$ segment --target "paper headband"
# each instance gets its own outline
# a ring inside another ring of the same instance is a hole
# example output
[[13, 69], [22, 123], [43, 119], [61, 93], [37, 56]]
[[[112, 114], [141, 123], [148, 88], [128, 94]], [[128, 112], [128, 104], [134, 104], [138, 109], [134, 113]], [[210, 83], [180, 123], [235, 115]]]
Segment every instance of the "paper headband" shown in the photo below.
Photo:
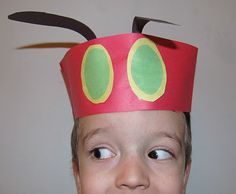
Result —
[[101, 113], [133, 111], [138, 110], [172, 110], [186, 112], [191, 112], [191, 106], [194, 76], [197, 54], [197, 48], [188, 44], [172, 40], [142, 34], [143, 27], [150, 21], [173, 24], [165, 21], [139, 17], [135, 17], [133, 22], [132, 33], [99, 38], [98, 39], [89, 27], [82, 23], [73, 19], [55, 15], [38, 12], [19, 12], [9, 16], [9, 19], [30, 23], [67, 28], [78, 32], [85, 37], [88, 41], [71, 48], [66, 54], [61, 62], [61, 69], [67, 89], [75, 118]]

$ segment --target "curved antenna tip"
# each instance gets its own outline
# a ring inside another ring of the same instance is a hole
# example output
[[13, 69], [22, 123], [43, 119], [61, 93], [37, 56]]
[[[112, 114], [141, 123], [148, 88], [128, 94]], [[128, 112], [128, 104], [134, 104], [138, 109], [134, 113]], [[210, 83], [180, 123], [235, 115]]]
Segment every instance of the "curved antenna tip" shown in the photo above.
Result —
[[163, 20], [150, 18], [135, 16], [133, 20], [132, 31], [134, 33], [142, 33], [144, 27], [147, 23], [151, 21], [165, 24], [174, 25], [180, 26], [180, 25], [170, 22]]

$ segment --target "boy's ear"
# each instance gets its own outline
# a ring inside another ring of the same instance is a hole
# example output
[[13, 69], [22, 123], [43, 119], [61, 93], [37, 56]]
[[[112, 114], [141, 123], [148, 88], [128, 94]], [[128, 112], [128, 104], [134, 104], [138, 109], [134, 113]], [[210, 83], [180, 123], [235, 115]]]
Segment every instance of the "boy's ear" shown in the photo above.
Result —
[[81, 194], [81, 186], [80, 182], [79, 169], [78, 162], [76, 161], [72, 161], [73, 174], [74, 176], [76, 186], [77, 190], [77, 194]]
[[183, 185], [184, 183], [183, 187], [184, 185], [184, 190], [183, 194], [185, 194], [186, 186], [187, 188], [187, 183], [189, 178], [191, 166], [192, 162], [191, 161], [189, 162], [188, 163], [185, 168], [184, 176]]

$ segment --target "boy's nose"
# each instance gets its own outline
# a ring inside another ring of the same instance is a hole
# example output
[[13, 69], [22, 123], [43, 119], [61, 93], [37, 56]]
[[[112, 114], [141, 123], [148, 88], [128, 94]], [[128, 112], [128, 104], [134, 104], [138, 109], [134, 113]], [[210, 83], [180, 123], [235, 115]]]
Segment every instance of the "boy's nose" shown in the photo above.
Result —
[[145, 165], [142, 161], [138, 160], [135, 158], [131, 158], [126, 161], [122, 162], [122, 165], [121, 163], [118, 170], [118, 174], [116, 178], [116, 186], [121, 190], [144, 190], [148, 188], [150, 184], [149, 176], [148, 175], [148, 171]]

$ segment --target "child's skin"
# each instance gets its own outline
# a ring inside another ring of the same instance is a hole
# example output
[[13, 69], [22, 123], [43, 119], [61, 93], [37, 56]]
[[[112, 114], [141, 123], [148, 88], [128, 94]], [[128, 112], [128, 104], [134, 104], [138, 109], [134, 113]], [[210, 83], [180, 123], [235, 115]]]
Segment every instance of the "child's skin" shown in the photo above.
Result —
[[141, 111], [117, 113], [110, 113], [94, 115], [80, 118], [79, 129], [79, 141], [78, 156], [79, 160], [78, 165], [73, 164], [77, 188], [79, 194], [117, 194], [121, 193], [144, 194], [184, 194], [190, 170], [190, 163], [185, 169], [185, 157], [184, 140], [186, 128], [185, 116], [182, 112], [164, 111], [156, 111]]

